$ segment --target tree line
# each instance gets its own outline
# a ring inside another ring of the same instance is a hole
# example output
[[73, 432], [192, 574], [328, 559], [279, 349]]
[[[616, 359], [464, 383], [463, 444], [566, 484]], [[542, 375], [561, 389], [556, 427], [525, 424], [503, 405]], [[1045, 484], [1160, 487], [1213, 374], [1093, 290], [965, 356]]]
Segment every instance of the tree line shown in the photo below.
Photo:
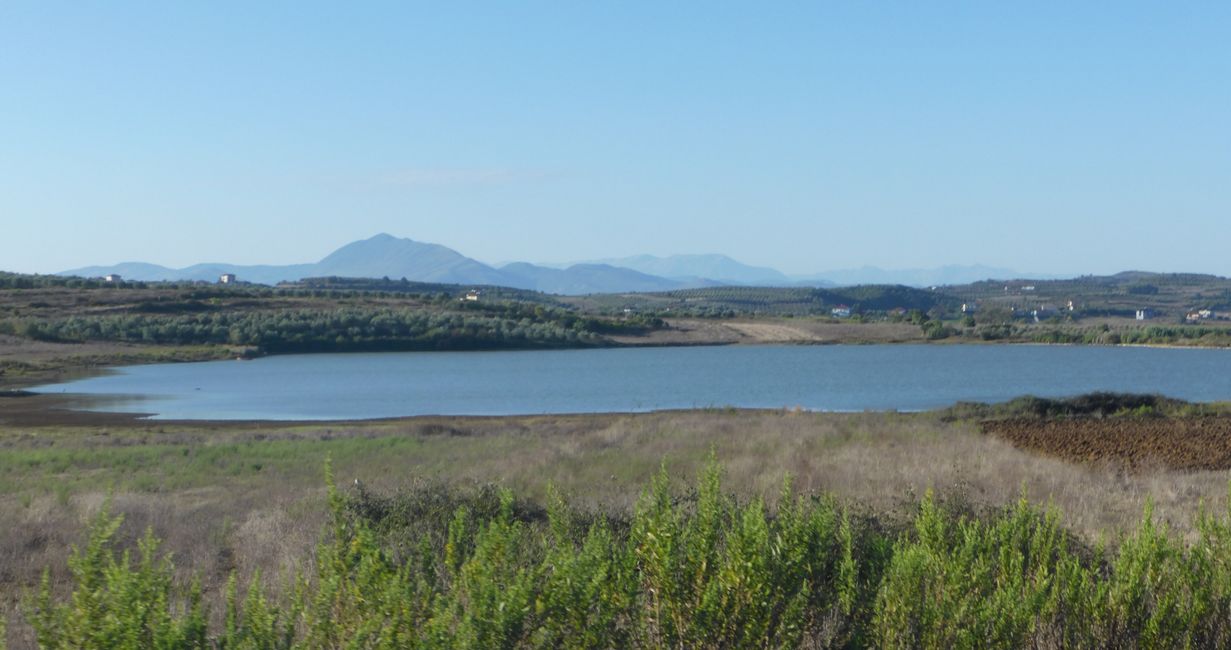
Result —
[[124, 314], [43, 319], [12, 318], [0, 321], [0, 333], [58, 342], [109, 341], [152, 344], [256, 346], [267, 352], [379, 350], [520, 348], [597, 345], [604, 342], [594, 321], [555, 310], [521, 310], [513, 315], [406, 308], [343, 308], [326, 310], [312, 309], [246, 312], [227, 311], [175, 314]]

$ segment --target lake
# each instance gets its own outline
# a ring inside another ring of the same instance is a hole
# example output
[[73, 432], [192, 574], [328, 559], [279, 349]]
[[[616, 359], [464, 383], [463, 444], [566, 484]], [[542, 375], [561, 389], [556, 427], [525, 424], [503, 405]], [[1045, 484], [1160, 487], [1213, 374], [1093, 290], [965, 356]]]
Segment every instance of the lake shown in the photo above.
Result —
[[467, 415], [616, 412], [727, 406], [845, 411], [878, 410], [921, 410], [948, 406], [958, 401], [999, 402], [1023, 395], [1066, 396], [1097, 390], [1158, 393], [1194, 401], [1231, 400], [1231, 350], [1216, 349], [979, 345], [841, 345], [642, 348], [497, 352], [441, 352], [292, 355], [249, 360], [122, 367], [102, 376], [35, 388], [39, 392], [62, 392], [114, 397], [98, 403], [94, 410], [149, 413], [156, 419], [357, 419], [434, 414]]

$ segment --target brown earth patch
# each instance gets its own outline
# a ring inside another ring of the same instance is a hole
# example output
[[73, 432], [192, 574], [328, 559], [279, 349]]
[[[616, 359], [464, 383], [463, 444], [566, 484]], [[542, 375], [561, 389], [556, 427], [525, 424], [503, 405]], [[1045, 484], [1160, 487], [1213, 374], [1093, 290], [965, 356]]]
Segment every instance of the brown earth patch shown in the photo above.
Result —
[[1044, 420], [1032, 419], [995, 420], [982, 423], [983, 432], [1006, 440], [1017, 447], [1060, 458], [1071, 462], [1120, 465], [1132, 470], [1167, 468], [1189, 471], [1231, 469], [1231, 418], [1219, 417], [1193, 418], [1100, 419], [1086, 418]]
[[909, 323], [878, 322], [874, 323], [836, 322], [827, 320], [803, 318], [796, 319], [767, 318], [754, 320], [667, 319], [667, 327], [637, 335], [618, 335], [609, 337], [615, 344], [637, 346], [678, 345], [779, 344], [844, 344], [923, 342], [920, 327]]

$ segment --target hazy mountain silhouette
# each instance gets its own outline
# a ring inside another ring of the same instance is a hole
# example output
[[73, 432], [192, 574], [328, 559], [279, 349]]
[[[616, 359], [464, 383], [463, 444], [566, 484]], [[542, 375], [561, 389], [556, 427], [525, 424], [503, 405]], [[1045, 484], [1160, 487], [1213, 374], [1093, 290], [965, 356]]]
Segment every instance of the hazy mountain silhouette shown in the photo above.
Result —
[[[873, 284], [902, 285], [914, 287], [922, 287], [964, 284], [990, 279], [1005, 279], [1025, 277], [1022, 273], [1009, 269], [977, 265], [949, 265], [928, 269], [901, 269], [889, 270], [871, 266], [854, 269], [833, 270], [805, 276], [792, 276], [796, 282], [807, 283], [817, 281], [827, 282], [834, 286], [849, 286]], [[1028, 277], [1039, 279], [1048, 279], [1057, 277], [1030, 273]]]
[[465, 284], [504, 284], [505, 276], [495, 269], [439, 244], [424, 243], [380, 233], [368, 239], [354, 242], [341, 247], [314, 265], [313, 276], [406, 278], [413, 281]]
[[512, 278], [513, 286], [551, 293], [570, 295], [593, 293], [647, 292], [716, 285], [713, 281], [698, 279], [684, 281], [665, 278], [643, 273], [632, 269], [603, 264], [576, 264], [563, 269], [559, 269], [518, 262], [502, 266], [500, 270]]
[[204, 263], [178, 269], [140, 262], [85, 267], [66, 271], [60, 274], [96, 277], [116, 273], [132, 281], [216, 281], [222, 273], [235, 273], [240, 281], [271, 285], [310, 277], [405, 278], [412, 281], [469, 285], [496, 285], [561, 294], [648, 292], [721, 285], [793, 286], [802, 285], [825, 287], [870, 284], [898, 284], [917, 287], [936, 285], [962, 284], [992, 278], [1023, 277], [1013, 270], [982, 266], [949, 266], [933, 269], [887, 270], [871, 267], [790, 277], [772, 268], [746, 265], [724, 255], [676, 255], [665, 257], [643, 255], [562, 266], [550, 266], [516, 262], [496, 268], [465, 256], [446, 246], [381, 234], [345, 245], [316, 263], [285, 265], [239, 265], [220, 263]]
[[787, 276], [776, 269], [746, 265], [722, 254], [690, 254], [661, 257], [646, 255], [596, 260], [585, 263], [607, 265], [632, 269], [645, 274], [680, 280], [687, 282], [703, 279], [723, 284], [777, 286], [787, 286], [795, 283]]
[[115, 273], [134, 281], [216, 281], [222, 273], [234, 273], [240, 281], [268, 284], [323, 276], [407, 279], [412, 281], [469, 285], [496, 285], [564, 294], [602, 293], [633, 291], [659, 291], [714, 283], [703, 281], [685, 283], [608, 265], [583, 264], [564, 269], [555, 269], [524, 263], [516, 263], [497, 269], [465, 256], [445, 246], [380, 234], [373, 237], [345, 245], [316, 263], [279, 266], [208, 263], [177, 269], [140, 262], [129, 262], [107, 266], [92, 266], [65, 271], [60, 274], [94, 277]]

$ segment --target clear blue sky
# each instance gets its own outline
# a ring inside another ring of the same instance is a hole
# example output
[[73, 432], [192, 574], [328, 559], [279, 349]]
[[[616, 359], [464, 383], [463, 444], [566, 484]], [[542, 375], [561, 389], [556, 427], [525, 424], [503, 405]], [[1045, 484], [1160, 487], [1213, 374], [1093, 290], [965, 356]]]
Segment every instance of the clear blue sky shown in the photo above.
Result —
[[279, 2], [0, 2], [0, 269], [40, 273], [131, 259], [178, 266], [204, 261], [289, 263], [316, 260], [344, 243], [380, 232], [445, 244], [484, 261], [559, 261], [623, 255], [716, 252], [795, 273], [869, 265], [896, 268], [981, 263], [1043, 273], [1102, 273], [1130, 269], [1231, 273], [1231, 3], [806, 2], [798, 3], [557, 2], [285, 3]]

